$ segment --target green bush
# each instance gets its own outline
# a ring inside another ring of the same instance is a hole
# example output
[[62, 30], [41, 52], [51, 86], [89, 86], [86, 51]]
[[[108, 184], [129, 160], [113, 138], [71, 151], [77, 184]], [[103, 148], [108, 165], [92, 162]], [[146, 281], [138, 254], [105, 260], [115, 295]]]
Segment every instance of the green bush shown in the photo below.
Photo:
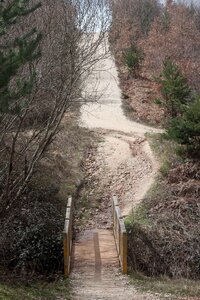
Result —
[[137, 75], [138, 77], [138, 72], [142, 61], [144, 57], [143, 52], [140, 48], [139, 49], [135, 43], [133, 43], [131, 47], [128, 49], [126, 51], [124, 55], [124, 62], [127, 67], [128, 67], [130, 74], [136, 77]]
[[27, 191], [24, 195], [24, 198], [19, 200], [16, 206], [11, 209], [3, 219], [0, 219], [1, 224], [0, 241], [0, 256], [2, 257], [0, 266], [9, 269], [27, 277], [28, 275], [32, 276], [34, 273], [41, 276], [47, 276], [52, 275], [58, 271], [62, 272], [63, 266], [63, 247], [62, 232], [64, 224], [64, 218], [63, 205], [61, 200], [58, 196], [59, 186], [50, 179], [45, 180], [41, 177], [34, 182], [32, 181], [28, 187]]
[[187, 109], [182, 116], [176, 118], [172, 120], [168, 129], [167, 128], [167, 132], [169, 136], [180, 144], [185, 145], [190, 155], [196, 155], [200, 157], [200, 95], [194, 102], [189, 105]]

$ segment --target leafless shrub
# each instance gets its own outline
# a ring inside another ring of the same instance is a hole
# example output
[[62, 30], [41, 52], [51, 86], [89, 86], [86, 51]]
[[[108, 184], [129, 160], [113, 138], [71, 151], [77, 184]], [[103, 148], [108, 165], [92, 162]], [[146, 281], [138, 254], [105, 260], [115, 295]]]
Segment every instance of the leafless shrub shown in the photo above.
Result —
[[110, 36], [110, 40], [116, 55], [121, 58], [120, 52], [123, 52], [124, 49], [130, 48], [131, 44], [141, 38], [141, 37], [148, 36], [149, 31], [154, 20], [160, 13], [161, 8], [159, 2], [156, 0], [144, 0], [140, 1], [136, 0], [131, 0], [125, 1], [119, 0], [117, 1], [111, 1], [112, 15], [112, 24]]
[[143, 48], [145, 53], [144, 72], [148, 78], [153, 78], [153, 76], [157, 76], [161, 71], [163, 62], [167, 57], [173, 60], [180, 68], [187, 78], [190, 85], [194, 90], [198, 91], [200, 79], [199, 74], [200, 63], [199, 40], [200, 34], [194, 19], [192, 18], [188, 7], [182, 4], [178, 5], [172, 3], [164, 10], [162, 15], [156, 20], [152, 26], [151, 30], [147, 39], [143, 39], [140, 44]]

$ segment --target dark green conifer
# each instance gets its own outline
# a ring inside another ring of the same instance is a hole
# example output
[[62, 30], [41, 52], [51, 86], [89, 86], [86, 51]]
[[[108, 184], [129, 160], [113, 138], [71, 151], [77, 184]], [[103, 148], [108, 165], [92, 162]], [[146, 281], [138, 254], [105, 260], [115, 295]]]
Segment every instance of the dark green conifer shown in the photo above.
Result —
[[196, 100], [189, 105], [187, 109], [182, 116], [176, 118], [172, 120], [170, 125], [167, 130], [169, 136], [177, 142], [183, 145], [185, 145], [190, 155], [194, 155], [200, 157], [200, 96], [198, 96]]
[[21, 103], [20, 99], [30, 94], [32, 89], [35, 75], [35, 70], [31, 67], [26, 80], [18, 79], [15, 84], [15, 88], [10, 87], [10, 82], [27, 63], [31, 63], [41, 55], [38, 48], [41, 38], [41, 34], [37, 32], [36, 28], [32, 28], [21, 36], [16, 37], [12, 40], [7, 41], [6, 36], [11, 26], [17, 26], [19, 19], [26, 16], [38, 8], [40, 4], [31, 7], [28, 0], [15, 0], [8, 4], [7, 1], [0, 0], [0, 113], [8, 113], [12, 114], [19, 113], [25, 102], [25, 98]]
[[163, 96], [163, 100], [157, 101], [157, 103], [162, 105], [165, 109], [166, 113], [167, 116], [173, 118], [183, 113], [184, 111], [185, 106], [188, 102], [188, 101], [190, 94], [190, 90], [188, 86], [187, 81], [185, 77], [182, 73], [178, 67], [171, 59], [168, 58], [164, 61], [163, 66], [163, 71], [160, 76], [158, 80], [161, 85], [161, 92]]

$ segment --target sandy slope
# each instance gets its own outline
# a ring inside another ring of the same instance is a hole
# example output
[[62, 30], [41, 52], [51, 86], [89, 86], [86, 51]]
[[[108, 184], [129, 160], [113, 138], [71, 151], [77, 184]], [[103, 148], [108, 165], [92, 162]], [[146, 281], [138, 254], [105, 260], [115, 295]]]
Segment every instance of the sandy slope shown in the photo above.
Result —
[[[96, 90], [93, 92], [93, 87], [97, 87], [100, 98], [97, 103], [90, 103], [82, 107], [81, 118], [83, 126], [99, 129], [108, 132], [105, 136], [105, 142], [101, 146], [98, 153], [97, 161], [103, 161], [101, 166], [102, 172], [101, 176], [103, 180], [108, 181], [112, 178], [112, 187], [113, 193], [119, 196], [124, 215], [127, 215], [143, 197], [151, 185], [158, 168], [158, 165], [145, 138], [145, 132], [160, 132], [160, 130], [137, 123], [127, 119], [122, 110], [121, 105], [121, 91], [119, 86], [117, 70], [113, 59], [111, 55], [98, 63], [94, 71], [88, 80], [88, 84], [85, 89], [91, 94], [94, 93], [96, 97]], [[122, 179], [129, 171], [129, 185]], [[118, 191], [121, 184], [122, 184], [123, 193], [120, 194]]]
[[[99, 63], [93, 73], [88, 80], [87, 91], [92, 98], [93, 87], [97, 87], [98, 93], [101, 97], [97, 103], [91, 103], [82, 107], [81, 118], [82, 125], [98, 131], [103, 137], [103, 141], [99, 146], [92, 160], [87, 161], [88, 176], [92, 182], [97, 178], [102, 192], [102, 205], [101, 209], [91, 216], [90, 225], [83, 231], [79, 233], [75, 242], [74, 251], [74, 265], [71, 277], [73, 289], [73, 299], [93, 300], [100, 299], [136, 299], [140, 300], [147, 299], [162, 299], [155, 295], [139, 293], [134, 286], [129, 285], [129, 277], [121, 275], [119, 268], [113, 235], [110, 228], [111, 222], [111, 199], [113, 195], [118, 195], [123, 214], [126, 215], [138, 204], [149, 188], [153, 181], [158, 168], [158, 165], [154, 158], [145, 136], [145, 132], [158, 132], [159, 130], [136, 123], [129, 120], [125, 117], [121, 108], [121, 92], [118, 85], [118, 80], [117, 71], [113, 59], [110, 55], [103, 62]], [[90, 194], [94, 195], [95, 189]]]

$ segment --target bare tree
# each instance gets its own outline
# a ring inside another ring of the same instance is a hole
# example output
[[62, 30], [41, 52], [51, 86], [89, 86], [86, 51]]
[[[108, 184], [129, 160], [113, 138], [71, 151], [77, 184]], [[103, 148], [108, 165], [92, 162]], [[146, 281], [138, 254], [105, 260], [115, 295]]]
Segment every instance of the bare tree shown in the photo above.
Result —
[[[34, 62], [26, 64], [12, 80], [11, 84], [14, 89], [18, 78], [26, 78], [27, 74], [36, 72], [35, 84], [31, 94], [25, 98], [18, 99], [22, 105], [19, 114], [0, 113], [0, 162], [1, 166], [0, 181], [1, 194], [0, 199], [2, 213], [9, 209], [23, 193], [34, 171], [36, 165], [43, 156], [48, 147], [54, 139], [64, 115], [66, 111], [86, 100], [81, 98], [81, 91], [84, 86], [85, 80], [98, 60], [102, 58], [105, 53], [100, 56], [96, 56], [95, 53], [102, 44], [109, 26], [110, 22], [109, 8], [106, 0], [60, 0], [56, 1], [50, 0], [43, 0], [41, 7], [25, 18], [21, 18], [19, 24], [10, 28], [10, 32], [7, 36], [8, 41], [18, 35], [22, 35], [26, 33], [26, 29], [34, 24], [43, 36], [40, 46], [42, 55], [41, 58]], [[34, 5], [36, 1], [32, 0], [29, 5]]]

